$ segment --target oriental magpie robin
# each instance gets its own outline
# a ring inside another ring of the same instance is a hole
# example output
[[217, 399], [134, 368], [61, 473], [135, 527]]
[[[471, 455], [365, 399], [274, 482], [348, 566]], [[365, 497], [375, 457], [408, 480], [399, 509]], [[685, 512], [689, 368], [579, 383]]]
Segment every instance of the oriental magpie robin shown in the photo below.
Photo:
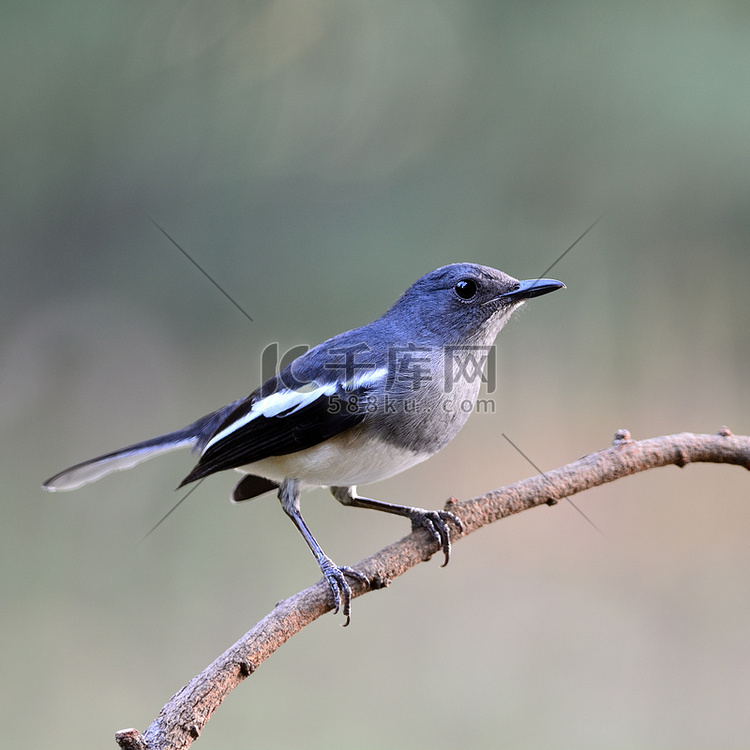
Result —
[[526, 300], [565, 287], [560, 281], [545, 279], [520, 281], [490, 267], [461, 262], [436, 269], [416, 281], [383, 316], [365, 326], [341, 333], [304, 353], [246, 397], [201, 418], [184, 428], [78, 464], [48, 479], [42, 486], [51, 491], [76, 489], [111, 472], [129, 468], [153, 456], [186, 447], [199, 454], [198, 462], [180, 486], [226, 469], [237, 469], [245, 475], [233, 489], [233, 501], [250, 499], [276, 489], [283, 508], [307, 542], [329, 585], [335, 612], [341, 608], [348, 624], [352, 594], [346, 575], [367, 582], [359, 572], [335, 565], [316, 541], [300, 513], [300, 491], [307, 486], [326, 486], [342, 504], [379, 510], [409, 518], [413, 528], [425, 526], [443, 551], [446, 565], [450, 554], [449, 522], [461, 529], [461, 522], [455, 514], [392, 504], [359, 496], [356, 486], [390, 477], [426, 459], [446, 445], [464, 425], [477, 400], [481, 379], [453, 369], [460, 351], [488, 351], [514, 310]]

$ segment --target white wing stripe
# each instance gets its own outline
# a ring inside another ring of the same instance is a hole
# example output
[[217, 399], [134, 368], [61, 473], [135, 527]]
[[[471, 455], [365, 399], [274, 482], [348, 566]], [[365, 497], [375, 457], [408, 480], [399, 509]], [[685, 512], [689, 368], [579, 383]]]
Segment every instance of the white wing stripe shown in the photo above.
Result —
[[343, 384], [337, 382], [329, 383], [310, 391], [290, 390], [281, 390], [262, 398], [254, 404], [250, 411], [212, 437], [201, 452], [205, 453], [212, 445], [224, 439], [237, 430], [245, 426], [259, 416], [270, 418], [286, 412], [285, 416], [293, 414], [323, 396], [332, 396], [341, 385], [346, 391], [352, 391], [365, 386], [371, 385], [387, 376], [387, 368], [379, 368], [364, 373]]
[[331, 395], [335, 390], [335, 384], [331, 384], [308, 392], [293, 391], [287, 390], [279, 391], [261, 399], [255, 403], [250, 411], [215, 435], [205, 446], [203, 453], [216, 443], [248, 424], [259, 416], [270, 417], [276, 416], [285, 411], [292, 413], [312, 402], [323, 395]]
[[385, 380], [388, 374], [388, 368], [385, 367], [366, 371], [344, 384], [344, 388], [347, 390], [355, 390], [362, 387], [372, 385], [381, 380]]

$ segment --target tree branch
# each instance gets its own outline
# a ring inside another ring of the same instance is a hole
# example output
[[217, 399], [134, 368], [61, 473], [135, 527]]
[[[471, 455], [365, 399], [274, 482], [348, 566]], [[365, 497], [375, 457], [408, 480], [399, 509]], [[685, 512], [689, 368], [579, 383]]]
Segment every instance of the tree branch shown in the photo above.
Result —
[[[561, 499], [632, 474], [671, 464], [683, 467], [689, 463], [703, 462], [736, 464], [750, 470], [750, 437], [734, 436], [725, 426], [714, 435], [684, 433], [638, 441], [632, 440], [627, 430], [618, 430], [611, 446], [560, 468], [507, 486], [463, 502], [450, 499], [445, 508], [460, 516], [465, 530], [454, 535], [454, 541], [500, 519], [543, 504], [553, 505]], [[177, 750], [189, 747], [227, 694], [252, 673], [275, 651], [304, 627], [331, 609], [328, 584], [321, 582], [277, 604], [274, 610], [171, 698], [144, 734], [135, 729], [122, 730], [114, 737], [122, 750]], [[430, 558], [439, 548], [425, 529], [420, 529], [360, 562], [355, 568], [371, 581], [370, 589], [352, 579], [353, 596], [389, 585], [390, 581]]]

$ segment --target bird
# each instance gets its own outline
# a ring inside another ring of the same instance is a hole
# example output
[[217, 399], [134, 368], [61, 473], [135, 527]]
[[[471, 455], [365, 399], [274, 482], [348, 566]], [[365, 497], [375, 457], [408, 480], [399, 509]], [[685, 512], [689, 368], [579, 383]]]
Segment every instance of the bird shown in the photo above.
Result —
[[366, 576], [347, 566], [338, 566], [327, 556], [302, 517], [300, 502], [302, 489], [325, 486], [342, 505], [381, 511], [409, 518], [413, 528], [426, 527], [448, 564], [451, 551], [451, 525], [461, 532], [464, 524], [454, 513], [395, 504], [361, 496], [356, 487], [391, 477], [431, 457], [453, 439], [468, 419], [476, 403], [482, 379], [481, 368], [497, 336], [514, 312], [528, 300], [565, 287], [561, 281], [542, 278], [519, 280], [493, 268], [473, 263], [455, 263], [432, 270], [413, 283], [381, 317], [367, 324], [339, 334], [306, 351], [248, 395], [198, 419], [186, 427], [79, 463], [54, 475], [41, 486], [50, 492], [73, 490], [119, 470], [128, 469], [145, 460], [184, 447], [198, 454], [197, 462], [178, 487], [221, 471], [235, 469], [244, 474], [232, 491], [232, 501], [241, 502], [275, 490], [282, 507], [309, 546], [328, 585], [334, 614], [341, 609], [346, 625], [350, 623], [352, 590], [347, 577], [369, 585]]

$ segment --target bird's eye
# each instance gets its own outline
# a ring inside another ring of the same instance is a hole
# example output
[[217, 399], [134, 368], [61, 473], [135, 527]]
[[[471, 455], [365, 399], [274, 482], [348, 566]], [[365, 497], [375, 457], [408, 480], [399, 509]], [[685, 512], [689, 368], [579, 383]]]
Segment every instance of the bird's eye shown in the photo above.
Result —
[[454, 288], [455, 293], [463, 300], [470, 300], [477, 294], [477, 285], [475, 281], [471, 279], [464, 279], [457, 282]]

